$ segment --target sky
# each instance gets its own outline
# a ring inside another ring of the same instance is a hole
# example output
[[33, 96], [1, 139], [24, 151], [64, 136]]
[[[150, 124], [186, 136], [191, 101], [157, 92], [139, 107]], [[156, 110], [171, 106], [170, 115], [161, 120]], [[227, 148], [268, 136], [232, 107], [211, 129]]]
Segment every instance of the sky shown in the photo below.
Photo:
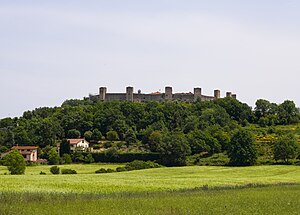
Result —
[[48, 107], [59, 106], [67, 99], [81, 99], [85, 96], [98, 93], [99, 86], [106, 86], [109, 92], [125, 92], [126, 86], [133, 86], [136, 93], [138, 89], [146, 93], [161, 90], [163, 93], [165, 86], [172, 86], [174, 92], [192, 92], [194, 87], [201, 87], [204, 95], [213, 95], [213, 89], [220, 89], [223, 97], [228, 90], [236, 93], [239, 100], [253, 107], [256, 100], [262, 98], [279, 104], [288, 99], [295, 101], [296, 105], [300, 106], [299, 90], [300, 66], [300, 1], [296, 0], [137, 0], [91, 0], [87, 1], [65, 0], [42, 1], [38, 0], [0, 0], [0, 118], [22, 116], [24, 111], [46, 106]]

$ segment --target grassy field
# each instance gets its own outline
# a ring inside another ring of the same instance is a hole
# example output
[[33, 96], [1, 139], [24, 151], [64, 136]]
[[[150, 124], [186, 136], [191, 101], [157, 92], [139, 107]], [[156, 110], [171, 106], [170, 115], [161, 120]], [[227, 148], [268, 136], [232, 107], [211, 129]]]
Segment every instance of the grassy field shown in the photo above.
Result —
[[295, 186], [280, 186], [256, 188], [233, 189], [198, 191], [164, 192], [147, 194], [148, 193], [136, 194], [129, 194], [118, 196], [110, 195], [106, 197], [93, 195], [55, 194], [48, 194], [44, 195], [40, 194], [26, 193], [19, 195], [15, 193], [4, 194], [0, 195], [0, 214], [43, 214], [47, 215], [64, 214], [91, 214], [136, 215], [152, 215], [185, 214], [189, 215], [193, 214], [197, 215], [202, 214], [268, 214], [276, 215], [293, 214], [299, 214], [300, 210], [300, 200], [299, 196], [300, 190], [300, 185]]
[[[71, 168], [77, 170], [79, 174], [75, 175], [50, 175], [49, 170], [50, 166], [27, 167], [26, 171], [26, 175], [0, 175], [0, 191], [29, 192], [45, 192], [66, 193], [70, 192], [75, 193], [99, 193], [106, 194], [114, 192], [116, 193], [125, 192], [145, 192], [190, 189], [197, 187], [207, 186], [211, 187], [218, 186], [236, 186], [248, 184], [266, 184], [289, 183], [300, 183], [300, 166], [268, 166], [238, 167], [223, 167], [197, 166], [166, 168], [151, 169], [126, 172], [120, 172], [101, 174], [94, 174], [94, 171], [102, 167], [107, 168], [112, 168], [120, 165], [93, 165], [65, 165], [60, 168]], [[40, 171], [48, 172], [48, 175], [39, 175]]]
[[[0, 214], [76, 214], [80, 212], [87, 214], [300, 214], [300, 185], [277, 185], [281, 184], [300, 184], [300, 166], [274, 166], [232, 167], [193, 166], [185, 167], [163, 168], [124, 172], [119, 172], [103, 174], [94, 174], [94, 171], [100, 168], [115, 168], [122, 165], [91, 164], [89, 165], [64, 165], [59, 167], [75, 169], [80, 174], [74, 175], [53, 175], [49, 173], [50, 166], [27, 167], [25, 175], [4, 175], [7, 167], [0, 167]], [[267, 185], [271, 187], [241, 188], [250, 187], [249, 184], [256, 185]], [[44, 171], [48, 175], [39, 175], [40, 171]]]

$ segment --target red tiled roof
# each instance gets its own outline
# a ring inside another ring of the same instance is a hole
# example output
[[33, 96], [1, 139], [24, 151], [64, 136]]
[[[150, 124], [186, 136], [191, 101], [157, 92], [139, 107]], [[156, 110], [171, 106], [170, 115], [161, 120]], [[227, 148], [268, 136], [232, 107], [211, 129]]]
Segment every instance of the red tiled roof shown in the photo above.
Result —
[[83, 140], [85, 139], [67, 139], [67, 142], [68, 140], [71, 145], [75, 145], [82, 141]]
[[33, 153], [32, 151], [21, 151], [20, 153], [23, 155], [29, 155]]
[[39, 148], [36, 146], [13, 146], [12, 149], [25, 150], [33, 150]]
[[161, 94], [161, 93], [157, 91], [158, 92], [151, 92], [152, 95], [156, 95]]

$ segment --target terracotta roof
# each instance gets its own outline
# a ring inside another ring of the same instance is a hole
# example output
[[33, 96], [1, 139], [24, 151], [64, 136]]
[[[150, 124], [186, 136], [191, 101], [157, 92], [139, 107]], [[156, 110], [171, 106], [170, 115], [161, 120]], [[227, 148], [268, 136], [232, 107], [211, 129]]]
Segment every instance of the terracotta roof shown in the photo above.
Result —
[[82, 141], [83, 140], [85, 139], [67, 139], [71, 145], [75, 145]]
[[12, 149], [27, 150], [25, 149], [29, 150], [33, 150], [39, 148], [36, 146], [13, 146]]
[[29, 155], [33, 153], [32, 151], [21, 151], [20, 153], [23, 155]]
[[150, 94], [154, 95], [161, 94], [161, 93], [157, 91], [158, 92], [153, 92]]

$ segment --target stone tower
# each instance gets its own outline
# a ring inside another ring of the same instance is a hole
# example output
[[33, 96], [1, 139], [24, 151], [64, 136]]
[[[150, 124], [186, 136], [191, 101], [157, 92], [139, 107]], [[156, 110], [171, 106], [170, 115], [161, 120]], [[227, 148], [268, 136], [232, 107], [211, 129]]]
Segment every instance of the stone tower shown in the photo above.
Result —
[[232, 98], [237, 99], [237, 95], [236, 94], [232, 94]]
[[220, 93], [221, 95], [220, 90], [214, 90], [214, 97], [215, 99], [219, 99], [221, 96], [220, 97]]
[[232, 92], [226, 92], [226, 97], [232, 97]]
[[167, 86], [166, 88], [165, 86], [165, 100], [172, 100], [172, 96], [173, 98], [172, 93], [172, 87]]
[[196, 99], [201, 99], [201, 93], [202, 89], [200, 88], [194, 88], [194, 101], [198, 100]]
[[99, 90], [99, 98], [101, 101], [105, 101], [105, 100], [107, 89], [106, 87], [100, 87]]
[[126, 101], [134, 102], [133, 101], [133, 87], [128, 86], [127, 88], [126, 86]]

